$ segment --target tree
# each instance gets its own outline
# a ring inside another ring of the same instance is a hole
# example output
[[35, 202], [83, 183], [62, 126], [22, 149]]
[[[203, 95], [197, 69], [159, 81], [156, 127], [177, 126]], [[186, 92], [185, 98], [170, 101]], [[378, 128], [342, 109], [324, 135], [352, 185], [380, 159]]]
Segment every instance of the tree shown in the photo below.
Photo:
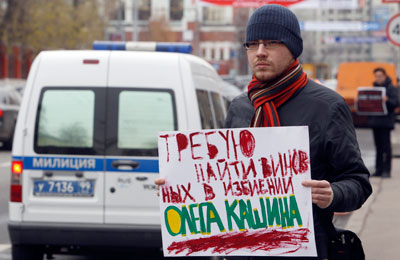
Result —
[[26, 12], [29, 4], [25, 5], [24, 1], [12, 0], [6, 0], [1, 2], [2, 4], [6, 3], [7, 7], [5, 11], [3, 11], [2, 15], [2, 19], [0, 29], [0, 42], [4, 44], [17, 42], [20, 43], [19, 39], [23, 37], [24, 33], [20, 25], [27, 24], [26, 19], [27, 17]]
[[90, 48], [93, 41], [104, 38], [105, 21], [100, 15], [97, 0], [88, 0], [84, 1], [74, 0], [31, 0], [27, 1], [23, 0], [7, 0], [7, 8], [1, 22], [0, 33], [0, 40], [3, 44], [8, 45], [19, 44], [24, 47], [30, 47], [36, 52], [45, 49], [75, 49]]

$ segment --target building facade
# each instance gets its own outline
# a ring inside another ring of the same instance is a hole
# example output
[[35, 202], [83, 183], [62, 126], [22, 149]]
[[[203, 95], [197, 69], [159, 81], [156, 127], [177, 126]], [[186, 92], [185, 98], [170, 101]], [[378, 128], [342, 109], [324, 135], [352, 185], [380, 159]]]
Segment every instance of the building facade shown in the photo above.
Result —
[[[255, 8], [235, 8], [231, 6], [218, 6], [207, 4], [200, 0], [99, 0], [100, 12], [106, 21], [105, 40], [116, 41], [148, 41], [171, 42], [187, 42], [192, 44], [194, 54], [205, 59], [213, 65], [221, 75], [233, 76], [249, 74], [246, 54], [242, 46], [245, 35], [246, 22]], [[336, 69], [340, 63], [355, 61], [371, 61], [388, 62], [400, 64], [400, 47], [392, 45], [387, 39], [385, 30], [386, 24], [391, 17], [400, 11], [400, 4], [394, 3], [385, 3], [381, 0], [307, 0], [317, 2], [328, 2], [332, 4], [328, 8], [304, 7], [290, 7], [297, 15], [301, 24], [302, 34], [304, 42], [304, 50], [300, 58], [302, 63], [314, 69], [310, 76], [321, 79], [334, 78], [336, 74]], [[5, 53], [5, 46], [0, 46], [0, 77], [26, 77], [33, 57], [32, 53], [14, 48], [12, 53]], [[335, 6], [336, 1], [349, 1], [355, 4], [350, 7], [343, 6]], [[397, 66], [398, 71], [400, 75], [400, 66]]]
[[[334, 78], [336, 74], [338, 65], [343, 62], [353, 62], [366, 61], [387, 62], [400, 64], [400, 47], [394, 45], [389, 42], [386, 36], [386, 24], [391, 17], [400, 11], [400, 4], [388, 4], [384, 3], [380, 0], [367, 0], [363, 1], [358, 1], [358, 8], [346, 9], [331, 8], [329, 9], [293, 9], [303, 24], [302, 33], [305, 47], [301, 58], [303, 63], [319, 64], [328, 67], [328, 73], [321, 73], [316, 77], [321, 79], [328, 78]], [[309, 29], [305, 28], [307, 23], [311, 23], [315, 27]], [[397, 65], [399, 74], [400, 65]]]
[[[245, 37], [245, 27], [248, 19], [255, 8], [236, 8], [229, 6], [218, 6], [206, 4], [199, 0], [119, 0], [114, 2], [115, 11], [111, 13], [109, 25], [106, 32], [107, 40], [169, 41], [190, 42], [194, 48], [194, 54], [211, 62], [221, 75], [243, 75], [249, 72], [245, 53], [242, 47], [242, 43]], [[300, 58], [302, 63], [316, 64], [322, 68], [314, 77], [324, 79], [335, 76], [337, 66], [342, 62], [357, 61], [375, 61], [400, 63], [400, 52], [399, 47], [390, 44], [386, 38], [385, 27], [388, 19], [400, 9], [398, 4], [386, 4], [378, 0], [352, 0], [355, 4], [351, 7], [339, 7], [332, 5], [328, 8], [292, 8], [298, 17], [302, 25], [302, 33], [304, 41], [304, 51]]]
[[106, 31], [107, 40], [144, 41], [164, 41], [187, 42], [191, 43], [194, 49], [193, 53], [209, 61], [217, 70], [222, 75], [229, 75], [246, 74], [248, 70], [247, 67], [245, 53], [242, 48], [242, 42], [244, 38], [245, 27], [249, 14], [253, 10], [248, 9], [207, 5], [202, 3], [198, 0], [120, 0], [115, 2], [115, 12], [110, 12], [109, 25]]

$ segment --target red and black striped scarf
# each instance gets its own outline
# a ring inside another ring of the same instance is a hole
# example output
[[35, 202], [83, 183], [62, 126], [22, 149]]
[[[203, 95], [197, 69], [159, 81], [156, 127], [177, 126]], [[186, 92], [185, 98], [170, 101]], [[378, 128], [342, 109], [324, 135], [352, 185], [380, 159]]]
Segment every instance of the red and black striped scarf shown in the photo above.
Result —
[[254, 75], [248, 86], [248, 96], [255, 109], [255, 113], [252, 119], [250, 127], [261, 127], [280, 126], [280, 120], [276, 109], [284, 103], [299, 89], [303, 87], [307, 84], [308, 80], [306, 73], [302, 71], [302, 67], [297, 58], [284, 73], [281, 77], [264, 83], [258, 81]]

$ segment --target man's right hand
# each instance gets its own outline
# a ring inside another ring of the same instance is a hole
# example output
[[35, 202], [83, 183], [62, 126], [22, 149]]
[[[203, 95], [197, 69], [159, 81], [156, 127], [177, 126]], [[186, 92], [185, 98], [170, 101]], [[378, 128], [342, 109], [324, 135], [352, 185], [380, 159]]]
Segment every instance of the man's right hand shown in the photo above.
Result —
[[154, 183], [158, 186], [158, 189], [157, 196], [159, 196], [159, 192], [160, 186], [165, 184], [165, 178], [160, 178], [162, 177], [155, 179]]
[[166, 184], [165, 183], [165, 178], [162, 178], [160, 177], [154, 180], [156, 181], [154, 183], [159, 186], [162, 185]]

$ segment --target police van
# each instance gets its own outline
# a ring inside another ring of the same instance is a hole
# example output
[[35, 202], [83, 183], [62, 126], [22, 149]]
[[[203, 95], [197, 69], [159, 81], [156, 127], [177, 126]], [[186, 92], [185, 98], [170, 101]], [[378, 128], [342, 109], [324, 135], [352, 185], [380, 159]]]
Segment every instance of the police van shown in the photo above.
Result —
[[[16, 126], [12, 155], [9, 213], [9, 229], [13, 259], [43, 259], [44, 253], [69, 252], [74, 249], [89, 249], [113, 246], [123, 248], [148, 247], [161, 248], [161, 238], [159, 208], [155, 179], [158, 175], [157, 136], [159, 131], [222, 128], [226, 111], [220, 89], [221, 80], [212, 66], [205, 61], [190, 54], [191, 47], [183, 44], [170, 45], [153, 43], [150, 47], [145, 43], [124, 43], [94, 42], [94, 50], [77, 50], [43, 51], [35, 59], [30, 71]], [[148, 51], [153, 48], [160, 51]], [[126, 51], [132, 49], [143, 51]]]

